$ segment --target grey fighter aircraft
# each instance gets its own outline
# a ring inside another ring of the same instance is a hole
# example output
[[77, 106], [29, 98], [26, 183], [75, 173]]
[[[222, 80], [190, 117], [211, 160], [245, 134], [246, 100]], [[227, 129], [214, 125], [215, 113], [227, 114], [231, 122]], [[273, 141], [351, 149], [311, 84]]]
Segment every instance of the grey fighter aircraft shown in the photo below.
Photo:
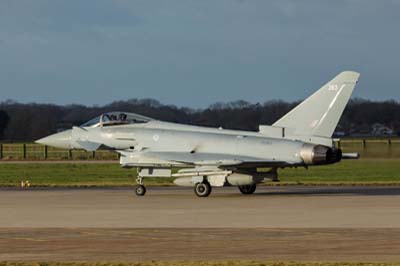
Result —
[[[200, 197], [206, 197], [210, 195], [212, 187], [237, 186], [242, 194], [251, 194], [255, 192], [257, 184], [269, 180], [278, 180], [278, 169], [288, 167], [305, 167], [316, 165], [334, 164], [344, 159], [358, 158], [358, 154], [343, 154], [340, 149], [335, 147], [332, 135], [359, 78], [359, 73], [348, 71], [341, 73], [271, 126], [259, 125], [259, 132], [252, 132], [211, 128], [165, 122], [132, 113], [120, 112], [105, 113], [80, 126], [76, 126], [69, 130], [48, 136], [35, 142], [42, 144], [67, 149], [83, 149], [89, 151], [106, 148], [120, 153], [120, 164], [126, 168], [136, 168], [138, 172], [136, 195], [142, 196], [147, 192], [142, 181], [147, 177], [175, 177], [175, 185], [194, 187], [195, 194]], [[267, 171], [258, 171], [259, 168], [271, 169]], [[178, 169], [173, 173], [171, 169]]]

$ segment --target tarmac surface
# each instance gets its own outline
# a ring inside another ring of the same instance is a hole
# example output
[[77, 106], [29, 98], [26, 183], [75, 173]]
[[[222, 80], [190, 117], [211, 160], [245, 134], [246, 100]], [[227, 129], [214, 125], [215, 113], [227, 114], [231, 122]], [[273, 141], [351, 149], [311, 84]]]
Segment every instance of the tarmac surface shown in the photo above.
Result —
[[117, 261], [170, 260], [224, 260], [228, 259], [332, 261], [400, 261], [400, 187], [312, 187], [289, 186], [285, 187], [259, 187], [255, 195], [241, 195], [236, 188], [215, 189], [209, 198], [197, 198], [191, 189], [169, 187], [165, 188], [149, 187], [145, 197], [136, 197], [131, 188], [87, 189], [0, 189], [0, 260]]
[[161, 227], [178, 228], [250, 228], [254, 227], [275, 228], [400, 228], [400, 187], [259, 187], [254, 195], [243, 195], [234, 187], [230, 188], [214, 189], [209, 198], [197, 198], [192, 189], [172, 188], [150, 188], [144, 197], [135, 196], [132, 188], [108, 189], [33, 189], [25, 190], [7, 189], [0, 190], [0, 227], [33, 227], [38, 228], [61, 227], [141, 228], [157, 228]]

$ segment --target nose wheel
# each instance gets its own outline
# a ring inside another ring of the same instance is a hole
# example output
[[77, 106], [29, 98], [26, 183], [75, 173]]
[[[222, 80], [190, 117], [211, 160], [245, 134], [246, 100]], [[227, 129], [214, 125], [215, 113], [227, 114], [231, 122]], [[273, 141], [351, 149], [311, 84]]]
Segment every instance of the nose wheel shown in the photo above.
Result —
[[137, 186], [136, 186], [135, 190], [135, 194], [138, 196], [144, 196], [146, 192], [146, 189], [144, 185], [139, 185]]
[[143, 184], [143, 179], [142, 177], [138, 177], [136, 181], [137, 181], [138, 185], [135, 188], [135, 194], [138, 196], [144, 196], [146, 193], [146, 189], [144, 185]]

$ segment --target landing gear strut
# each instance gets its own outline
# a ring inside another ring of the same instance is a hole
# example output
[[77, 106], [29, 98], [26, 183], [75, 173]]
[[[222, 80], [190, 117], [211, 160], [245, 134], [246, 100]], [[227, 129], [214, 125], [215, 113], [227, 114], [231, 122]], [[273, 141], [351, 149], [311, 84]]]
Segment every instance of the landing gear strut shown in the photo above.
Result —
[[208, 197], [210, 194], [212, 190], [212, 188], [210, 184], [206, 181], [200, 183], [197, 183], [195, 186], [194, 190], [195, 194], [199, 197]]
[[242, 194], [249, 195], [254, 193], [256, 189], [256, 184], [251, 184], [253, 185], [248, 185], [238, 186], [239, 189]]
[[143, 184], [143, 179], [142, 177], [138, 177], [137, 180], [136, 180], [139, 185], [135, 187], [135, 194], [138, 196], [144, 196], [146, 192], [146, 189], [144, 185]]

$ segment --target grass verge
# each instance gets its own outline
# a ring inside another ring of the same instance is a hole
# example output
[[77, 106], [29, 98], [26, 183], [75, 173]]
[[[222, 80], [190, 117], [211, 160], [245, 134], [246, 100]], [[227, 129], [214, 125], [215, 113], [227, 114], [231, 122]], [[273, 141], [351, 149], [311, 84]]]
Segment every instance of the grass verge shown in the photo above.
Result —
[[[85, 163], [23, 163], [10, 163], [0, 164], [0, 186], [7, 187], [19, 186], [21, 181], [29, 180], [32, 186], [47, 186], [86, 187], [97, 186], [101, 187], [108, 186], [134, 186], [137, 175], [136, 169], [124, 169], [120, 167], [118, 163], [95, 164]], [[283, 169], [279, 171], [281, 182], [277, 183], [266, 183], [270, 185], [400, 185], [400, 159], [366, 159], [364, 160], [356, 160], [344, 161], [338, 164], [326, 166], [311, 167], [309, 170], [303, 168], [293, 169]], [[145, 180], [146, 185], [156, 185], [163, 186], [172, 185], [173, 178], [149, 178]]]

